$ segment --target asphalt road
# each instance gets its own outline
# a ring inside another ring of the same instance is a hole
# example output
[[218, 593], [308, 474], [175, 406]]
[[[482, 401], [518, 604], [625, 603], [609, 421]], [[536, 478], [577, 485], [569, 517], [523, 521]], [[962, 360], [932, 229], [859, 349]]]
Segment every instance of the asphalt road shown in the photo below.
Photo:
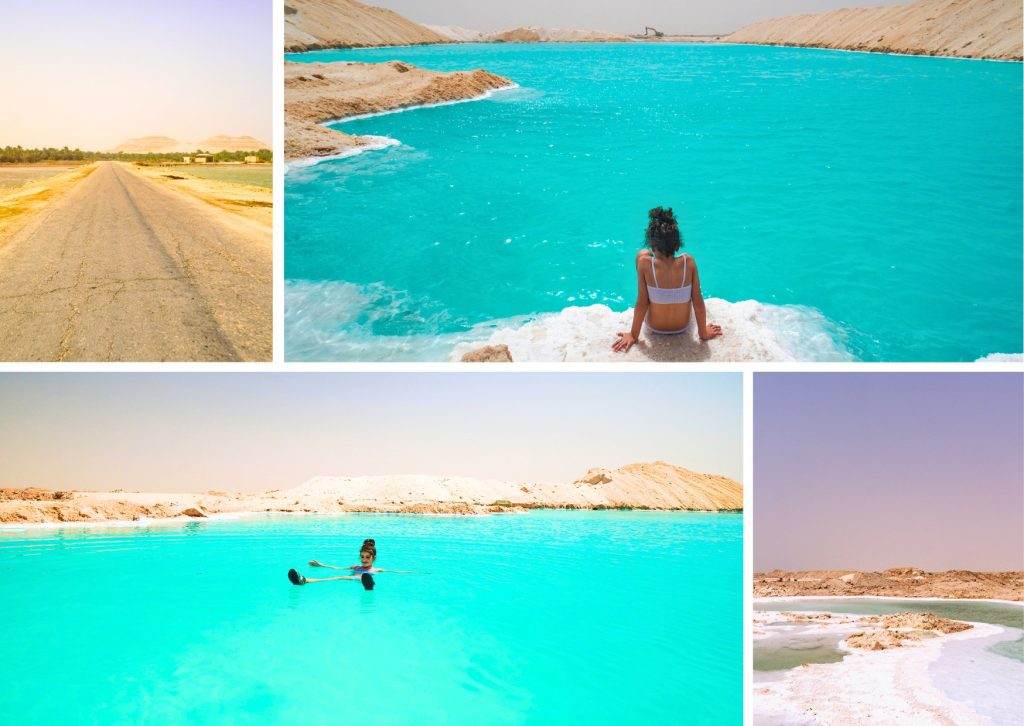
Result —
[[270, 231], [143, 177], [124, 165], [103, 161], [97, 169], [43, 211], [0, 249], [0, 361], [270, 361], [272, 350], [272, 251]]

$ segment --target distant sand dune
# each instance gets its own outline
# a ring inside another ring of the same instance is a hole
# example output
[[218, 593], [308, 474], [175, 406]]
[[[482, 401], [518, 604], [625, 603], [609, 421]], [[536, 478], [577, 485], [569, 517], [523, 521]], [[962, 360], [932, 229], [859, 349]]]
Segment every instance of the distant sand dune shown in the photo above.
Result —
[[460, 26], [450, 25], [445, 26], [439, 25], [425, 25], [426, 28], [448, 39], [459, 42], [485, 42], [489, 34], [482, 31], [465, 28]]
[[625, 35], [592, 29], [552, 28], [532, 26], [526, 26], [499, 33], [492, 34], [486, 37], [487, 42], [632, 42], [633, 39]]
[[285, 0], [285, 52], [297, 52], [328, 48], [340, 48], [446, 43], [452, 40], [387, 9], [374, 7], [352, 0]]
[[829, 12], [778, 18], [748, 25], [725, 38], [726, 42], [760, 44], [806, 46], [853, 50], [1014, 60], [1022, 60], [1022, 0], [919, 0], [910, 4], [870, 8], [841, 9]]
[[246, 151], [256, 151], [270, 148], [269, 144], [250, 136], [238, 136], [216, 135], [199, 142], [181, 141], [165, 136], [148, 136], [129, 139], [111, 149], [112, 152], [135, 153], [162, 153], [193, 152], [200, 150], [208, 153]]
[[417, 476], [315, 477], [295, 488], [258, 493], [184, 493], [48, 491], [36, 488], [0, 490], [0, 523], [25, 523], [124, 520], [253, 512], [286, 512], [331, 513], [358, 511], [417, 513], [473, 514], [542, 507], [580, 509], [632, 508], [662, 510], [730, 511], [743, 509], [743, 492], [741, 484], [724, 476], [703, 474], [662, 462], [629, 465], [618, 469], [591, 469], [578, 481], [554, 483], [474, 479], [469, 477]]

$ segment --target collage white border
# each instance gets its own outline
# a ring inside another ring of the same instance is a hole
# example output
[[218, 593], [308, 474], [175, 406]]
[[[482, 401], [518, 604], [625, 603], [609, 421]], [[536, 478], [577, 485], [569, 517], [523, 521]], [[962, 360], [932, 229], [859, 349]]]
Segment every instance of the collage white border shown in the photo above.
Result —
[[751, 693], [753, 681], [752, 627], [753, 605], [752, 587], [753, 565], [753, 401], [755, 373], [800, 373], [965, 372], [980, 373], [1013, 372], [1024, 375], [1024, 363], [637, 363], [555, 363], [467, 364], [445, 362], [429, 363], [284, 363], [284, 40], [283, 1], [269, 0], [273, 7], [273, 149], [275, 162], [273, 173], [273, 265], [273, 335], [274, 361], [269, 363], [0, 363], [0, 374], [48, 372], [174, 373], [215, 372], [223, 373], [272, 372], [310, 373], [315, 372], [354, 373], [458, 373], [468, 375], [485, 375], [495, 373], [614, 373], [631, 374], [670, 373], [741, 373], [743, 390], [743, 476], [744, 498], [743, 529], [743, 694], [743, 720], [747, 726], [753, 723]]

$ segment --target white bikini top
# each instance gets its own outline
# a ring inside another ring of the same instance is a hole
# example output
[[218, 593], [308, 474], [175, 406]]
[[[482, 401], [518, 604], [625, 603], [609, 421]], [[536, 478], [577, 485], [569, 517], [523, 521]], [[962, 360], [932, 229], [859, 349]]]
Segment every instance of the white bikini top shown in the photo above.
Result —
[[[647, 285], [649, 299], [651, 303], [660, 304], [674, 304], [689, 303], [691, 299], [692, 285], [683, 285], [677, 288], [662, 288], [658, 285], [654, 263], [654, 258], [652, 255], [651, 262], [652, 273], [655, 282], [655, 286]], [[687, 261], [684, 254], [683, 261], [683, 274], [682, 279], [685, 284], [686, 270]]]

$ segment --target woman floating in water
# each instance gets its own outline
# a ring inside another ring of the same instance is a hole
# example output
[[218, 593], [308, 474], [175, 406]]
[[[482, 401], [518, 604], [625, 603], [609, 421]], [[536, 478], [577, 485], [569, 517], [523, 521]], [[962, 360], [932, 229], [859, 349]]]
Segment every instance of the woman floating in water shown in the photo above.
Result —
[[612, 347], [615, 352], [626, 352], [638, 341], [642, 326], [651, 334], [674, 335], [690, 332], [695, 319], [700, 340], [708, 340], [723, 334], [720, 325], [707, 325], [705, 305], [701, 292], [697, 266], [691, 255], [676, 255], [682, 245], [676, 220], [671, 209], [658, 207], [649, 212], [650, 221], [646, 233], [647, 248], [640, 250], [636, 257], [638, 292], [631, 331], [618, 334], [618, 338]]
[[365, 539], [360, 549], [360, 564], [346, 567], [338, 567], [321, 563], [316, 560], [309, 561], [309, 566], [341, 570], [349, 570], [356, 574], [314, 579], [304, 577], [294, 569], [290, 569], [288, 573], [289, 580], [295, 585], [303, 585], [312, 583], [341, 580], [360, 580], [366, 590], [372, 590], [376, 584], [372, 574], [386, 572], [408, 574], [414, 574], [410, 572], [380, 569], [373, 566], [377, 554], [374, 539]]

